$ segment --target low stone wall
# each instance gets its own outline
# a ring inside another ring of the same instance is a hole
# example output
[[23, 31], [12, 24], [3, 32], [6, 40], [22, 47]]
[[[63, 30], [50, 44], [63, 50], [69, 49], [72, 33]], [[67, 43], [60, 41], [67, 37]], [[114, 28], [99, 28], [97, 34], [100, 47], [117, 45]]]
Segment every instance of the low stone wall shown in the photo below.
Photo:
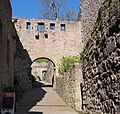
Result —
[[85, 110], [87, 114], [93, 114], [93, 112], [97, 113], [112, 114], [120, 114], [120, 4], [119, 0], [113, 0], [115, 1], [107, 0], [106, 0], [99, 11], [97, 21], [94, 27], [94, 31], [92, 32], [91, 37], [87, 43], [82, 56], [83, 64], [82, 69], [83, 67], [83, 82], [84, 80], [83, 87], [83, 102], [84, 112]]
[[80, 90], [81, 90], [80, 86], [80, 82], [82, 82], [82, 76], [80, 66], [81, 65], [77, 64], [74, 66], [62, 76], [58, 77], [56, 77], [56, 90], [63, 100], [67, 103], [72, 107], [77, 110], [80, 111], [82, 106], [81, 94]]

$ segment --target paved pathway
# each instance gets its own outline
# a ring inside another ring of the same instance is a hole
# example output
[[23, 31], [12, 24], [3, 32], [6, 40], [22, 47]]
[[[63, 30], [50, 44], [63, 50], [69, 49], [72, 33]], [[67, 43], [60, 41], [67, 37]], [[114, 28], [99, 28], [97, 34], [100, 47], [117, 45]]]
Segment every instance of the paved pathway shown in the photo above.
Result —
[[78, 113], [64, 103], [63, 101], [53, 89], [52, 87], [40, 87], [42, 83], [38, 82], [34, 84], [37, 85], [32, 89], [26, 93], [25, 94], [22, 99], [17, 105], [16, 112], [16, 114], [78, 114]]

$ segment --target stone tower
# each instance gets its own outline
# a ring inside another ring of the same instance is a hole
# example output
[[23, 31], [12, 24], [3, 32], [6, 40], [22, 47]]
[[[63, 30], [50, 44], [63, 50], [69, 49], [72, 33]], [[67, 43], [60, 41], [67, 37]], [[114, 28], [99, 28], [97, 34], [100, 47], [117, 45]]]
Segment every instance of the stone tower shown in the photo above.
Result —
[[98, 11], [101, 6], [101, 4], [102, 4], [104, 0], [80, 0], [81, 4], [80, 8], [80, 12], [78, 18], [78, 19], [81, 23], [82, 27], [83, 41], [84, 43], [87, 42], [87, 41], [90, 36], [93, 29], [94, 23], [95, 23], [98, 16]]

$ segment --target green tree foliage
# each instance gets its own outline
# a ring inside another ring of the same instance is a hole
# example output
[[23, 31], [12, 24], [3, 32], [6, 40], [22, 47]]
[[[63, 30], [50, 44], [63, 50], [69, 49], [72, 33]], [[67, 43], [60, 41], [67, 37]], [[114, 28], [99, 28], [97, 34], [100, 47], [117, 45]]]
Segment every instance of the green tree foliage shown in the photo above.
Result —
[[68, 70], [70, 69], [70, 67], [76, 63], [80, 63], [80, 56], [74, 56], [68, 55], [70, 56], [66, 56], [62, 57], [61, 61], [60, 59], [60, 64], [58, 66], [58, 71], [61, 75], [62, 74]]

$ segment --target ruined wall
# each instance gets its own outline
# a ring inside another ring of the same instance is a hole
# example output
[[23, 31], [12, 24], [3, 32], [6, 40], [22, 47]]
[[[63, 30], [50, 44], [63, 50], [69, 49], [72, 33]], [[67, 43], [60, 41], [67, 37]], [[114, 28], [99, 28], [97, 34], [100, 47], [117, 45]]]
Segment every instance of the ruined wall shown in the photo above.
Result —
[[32, 81], [31, 70], [31, 66], [32, 62], [30, 58], [26, 49], [23, 49], [22, 43], [20, 41], [18, 36], [17, 35], [16, 44], [16, 52], [14, 66], [15, 64], [15, 69], [14, 73], [15, 77], [15, 86], [20, 89], [21, 88], [25, 90], [30, 89], [32, 86]]
[[80, 83], [82, 83], [83, 79], [82, 81], [82, 73], [81, 69], [80, 64], [76, 64], [75, 66], [71, 67], [71, 69], [70, 69], [65, 73], [63, 73], [65, 74], [58, 77], [56, 77], [56, 90], [63, 100], [67, 103], [72, 107], [78, 111], [79, 111], [83, 108], [82, 107], [81, 92]]
[[0, 95], [1, 97], [1, 92], [4, 90], [2, 89], [9, 86], [13, 87], [14, 75], [14, 60], [16, 49], [15, 47], [16, 39], [15, 40], [16, 36], [15, 30], [14, 28], [11, 20], [12, 14], [10, 2], [9, 0], [0, 0]]
[[[62, 57], [66, 55], [79, 55], [79, 54], [81, 51], [81, 47], [83, 46], [82, 41], [83, 40], [79, 37], [77, 36], [81, 36], [80, 23], [68, 21], [47, 20], [28, 19], [22, 18], [21, 18], [13, 18], [13, 21], [17, 31], [18, 35], [18, 36], [20, 39], [21, 44], [23, 45], [23, 50], [24, 48], [27, 52], [31, 61], [33, 61], [39, 58], [43, 57], [48, 58], [54, 62], [54, 63], [56, 67]], [[19, 63], [15, 65], [18, 66], [20, 62]], [[19, 74], [20, 77], [22, 74], [20, 75], [20, 71]], [[55, 76], [57, 76], [57, 74], [56, 72]], [[24, 82], [24, 81], [21, 81], [21, 83]], [[24, 64], [23, 67], [24, 69]], [[56, 71], [57, 73], [57, 69]], [[22, 80], [22, 78], [20, 79]]]
[[[18, 35], [23, 46], [23, 48], [27, 50], [30, 57], [32, 61], [36, 59], [41, 57], [45, 57], [51, 59], [55, 64], [59, 63], [60, 58], [61, 58], [65, 55], [78, 55], [81, 50], [80, 45], [82, 48], [82, 39], [79, 37], [81, 33], [79, 32], [81, 31], [79, 25], [80, 27], [79, 23], [75, 22], [67, 21], [47, 20], [43, 20], [31, 19], [18, 18], [17, 22], [16, 20], [15, 23], [16, 29], [18, 33]], [[45, 26], [41, 29], [41, 31], [39, 30], [38, 25], [42, 24]], [[63, 25], [65, 25], [65, 29], [63, 26]], [[62, 28], [61, 26], [62, 25]]]
[[109, 0], [105, 0], [98, 14], [97, 22], [95, 23], [94, 30], [89, 38], [89, 39], [84, 49], [83, 55], [82, 56], [83, 64], [82, 69], [83, 67], [83, 103], [84, 111], [88, 114], [88, 113], [93, 114], [93, 112], [97, 113], [112, 114], [119, 114], [120, 112], [120, 4], [119, 0], [115, 0], [113, 1]]
[[83, 37], [82, 38], [84, 43], [86, 43], [90, 36], [93, 29], [94, 24], [96, 21], [98, 15], [98, 11], [101, 6], [101, 5], [104, 0], [80, 0], [80, 12], [78, 17], [78, 21], [80, 21], [82, 26], [82, 33]]

